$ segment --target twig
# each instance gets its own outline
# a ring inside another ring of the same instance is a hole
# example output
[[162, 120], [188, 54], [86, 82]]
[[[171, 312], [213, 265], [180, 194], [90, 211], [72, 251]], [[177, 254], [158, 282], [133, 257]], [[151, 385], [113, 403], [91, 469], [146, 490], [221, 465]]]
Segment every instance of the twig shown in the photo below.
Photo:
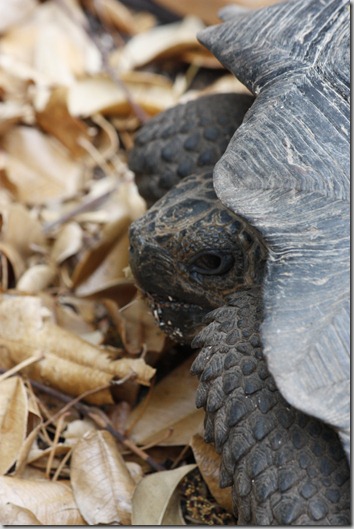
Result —
[[[156, 471], [166, 470], [164, 466], [157, 462], [145, 452], [139, 448], [129, 439], [121, 433], [115, 430], [106, 414], [101, 410], [92, 406], [91, 407], [78, 401], [83, 398], [84, 398], [90, 394], [108, 387], [110, 387], [106, 385], [93, 390], [87, 391], [75, 399], [51, 387], [46, 386], [39, 382], [31, 379], [27, 379], [33, 387], [66, 403], [66, 406], [53, 416], [46, 421], [45, 425], [54, 422], [58, 416], [67, 411], [70, 407], [74, 407], [83, 415], [91, 418], [95, 424], [111, 433], [115, 438], [132, 452], [148, 463]], [[6, 370], [0, 368], [0, 373], [4, 373]]]
[[135, 114], [142, 123], [146, 123], [148, 116], [142, 108], [136, 103], [131, 95], [129, 90], [123, 81], [119, 77], [114, 69], [110, 66], [108, 56], [106, 50], [102, 46], [100, 41], [97, 37], [91, 30], [87, 21], [87, 19], [84, 24], [77, 18], [67, 4], [62, 0], [55, 0], [57, 3], [69, 17], [85, 31], [89, 38], [93, 41], [101, 56], [103, 69], [120, 88], [122, 89], [126, 96], [128, 101], [132, 108]]
[[40, 355], [32, 356], [24, 360], [12, 368], [5, 371], [5, 369], [2, 374], [1, 376], [0, 374], [0, 381], [1, 381], [12, 376], [24, 368], [43, 359], [45, 355], [41, 354]]

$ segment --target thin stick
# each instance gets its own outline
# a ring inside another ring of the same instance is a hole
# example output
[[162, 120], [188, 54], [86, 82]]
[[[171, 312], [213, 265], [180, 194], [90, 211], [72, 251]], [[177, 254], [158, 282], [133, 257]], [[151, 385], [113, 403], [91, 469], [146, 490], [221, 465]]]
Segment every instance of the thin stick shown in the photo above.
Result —
[[110, 65], [108, 55], [106, 51], [102, 46], [100, 41], [97, 37], [91, 30], [86, 19], [84, 24], [77, 18], [67, 4], [62, 0], [55, 0], [56, 2], [70, 18], [72, 20], [83, 29], [96, 46], [101, 56], [103, 69], [120, 88], [122, 89], [126, 96], [128, 101], [132, 108], [135, 114], [142, 123], [146, 123], [148, 116], [144, 110], [135, 102], [129, 90], [125, 84]]
[[[156, 471], [166, 470], [164, 466], [157, 462], [146, 453], [135, 445], [135, 444], [124, 435], [114, 429], [108, 417], [98, 408], [81, 403], [79, 400], [97, 391], [108, 388], [107, 384], [94, 390], [90, 390], [84, 393], [75, 399], [57, 390], [29, 378], [28, 380], [33, 387], [66, 403], [64, 407], [52, 417], [47, 420], [42, 426], [46, 426], [54, 421], [71, 407], [75, 407], [82, 415], [89, 417], [94, 421], [96, 425], [110, 432], [117, 440], [150, 465]], [[0, 368], [0, 373], [7, 371]]]

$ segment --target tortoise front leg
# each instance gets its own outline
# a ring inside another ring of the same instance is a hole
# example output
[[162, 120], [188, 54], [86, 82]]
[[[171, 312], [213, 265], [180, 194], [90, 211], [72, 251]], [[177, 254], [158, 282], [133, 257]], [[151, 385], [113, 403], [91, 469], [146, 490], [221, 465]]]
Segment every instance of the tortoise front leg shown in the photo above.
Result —
[[338, 436], [330, 427], [290, 406], [283, 398], [277, 388], [263, 357], [259, 331], [262, 314], [261, 294], [259, 288], [236, 293], [228, 306], [213, 311], [208, 317], [210, 322], [194, 341], [193, 346], [202, 348], [193, 366], [193, 371], [201, 377], [197, 398], [197, 405], [206, 409], [205, 430], [206, 440], [215, 443], [216, 448], [222, 455], [221, 483], [224, 487], [233, 484], [233, 501], [239, 524], [276, 525], [350, 525], [350, 476], [348, 464]]

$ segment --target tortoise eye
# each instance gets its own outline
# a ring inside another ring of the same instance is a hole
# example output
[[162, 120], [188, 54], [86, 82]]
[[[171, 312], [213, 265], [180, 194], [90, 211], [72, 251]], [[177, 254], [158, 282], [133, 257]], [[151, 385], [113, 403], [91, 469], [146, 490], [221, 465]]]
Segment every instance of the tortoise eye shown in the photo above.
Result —
[[220, 275], [224, 274], [229, 271], [232, 267], [234, 263], [234, 257], [230, 254], [215, 252], [209, 252], [199, 253], [194, 257], [190, 263], [190, 270], [199, 274], [206, 275]]

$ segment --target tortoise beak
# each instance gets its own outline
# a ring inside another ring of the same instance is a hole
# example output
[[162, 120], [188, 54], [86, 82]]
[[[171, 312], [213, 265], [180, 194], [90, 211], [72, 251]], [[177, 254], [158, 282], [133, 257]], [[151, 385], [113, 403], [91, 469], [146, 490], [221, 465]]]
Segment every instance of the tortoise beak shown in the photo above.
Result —
[[175, 341], [185, 344], [190, 344], [195, 335], [201, 328], [206, 313], [210, 311], [210, 307], [206, 308], [187, 301], [176, 300], [176, 294], [179, 290], [176, 280], [176, 267], [168, 253], [162, 248], [148, 235], [141, 233], [141, 226], [133, 223], [130, 229], [130, 266], [139, 288], [142, 290], [154, 316], [161, 329]]
[[140, 233], [140, 229], [133, 224], [130, 229], [129, 235], [130, 243], [129, 253], [130, 257], [130, 267], [138, 285], [145, 293], [153, 293], [162, 297], [166, 297], [166, 285], [169, 281], [170, 276], [172, 279], [174, 267], [168, 255], [169, 254], [151, 240]]

